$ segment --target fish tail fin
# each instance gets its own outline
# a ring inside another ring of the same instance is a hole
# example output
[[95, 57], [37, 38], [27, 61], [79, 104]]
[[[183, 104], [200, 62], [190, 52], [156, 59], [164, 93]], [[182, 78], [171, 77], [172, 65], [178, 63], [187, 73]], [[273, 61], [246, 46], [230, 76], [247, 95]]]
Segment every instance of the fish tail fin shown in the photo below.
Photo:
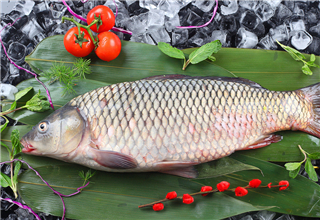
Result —
[[301, 89], [305, 97], [306, 98], [312, 103], [312, 107], [311, 112], [312, 110], [311, 117], [309, 120], [309, 125], [304, 129], [302, 130], [320, 138], [320, 83], [318, 83]]

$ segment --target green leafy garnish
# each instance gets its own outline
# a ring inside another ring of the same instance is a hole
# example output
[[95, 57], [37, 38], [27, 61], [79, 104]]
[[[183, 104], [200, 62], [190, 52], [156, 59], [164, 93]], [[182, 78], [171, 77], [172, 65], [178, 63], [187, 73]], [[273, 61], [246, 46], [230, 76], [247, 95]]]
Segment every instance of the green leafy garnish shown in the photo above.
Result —
[[[25, 105], [18, 108], [16, 108], [17, 104], [17, 101], [24, 96], [31, 90], [34, 89], [31, 87], [27, 87], [26, 89], [22, 90], [15, 94], [15, 99], [13, 103], [11, 105], [10, 109], [0, 113], [1, 118], [2, 117], [13, 112], [19, 110], [26, 108], [31, 111], [38, 112], [42, 112], [50, 109], [50, 105], [49, 101], [47, 101], [45, 96], [41, 95], [40, 96], [40, 91], [36, 94], [28, 101], [27, 101]], [[6, 119], [6, 123], [3, 125], [1, 125], [1, 131], [3, 131], [7, 125], [8, 121], [5, 117], [4, 118]]]
[[63, 95], [67, 94], [76, 93], [73, 87], [75, 86], [78, 79], [85, 79], [85, 74], [90, 74], [91, 72], [90, 65], [91, 61], [90, 59], [86, 60], [85, 60], [81, 58], [77, 59], [72, 68], [68, 66], [67, 66], [62, 62], [57, 62], [52, 65], [50, 69], [43, 74], [50, 82], [50, 84], [54, 83], [54, 82], [58, 81], [62, 84], [64, 89], [63, 94]]
[[302, 67], [302, 72], [307, 75], [312, 75], [313, 73], [310, 68], [311, 67], [316, 67], [320, 68], [319, 65], [318, 65], [314, 63], [316, 59], [314, 54], [311, 54], [310, 57], [310, 61], [305, 61], [305, 59], [306, 59], [304, 55], [298, 51], [288, 46], [284, 45], [277, 41], [278, 44], [285, 50], [297, 61], [301, 61], [305, 64]]
[[[3, 173], [0, 173], [1, 175], [1, 179], [0, 183], [2, 187], [6, 187], [10, 186], [10, 187], [14, 193], [16, 199], [17, 197], [17, 187], [18, 179], [17, 181], [19, 171], [22, 165], [20, 161], [16, 161], [18, 162], [12, 163], [10, 164], [11, 168], [11, 175], [10, 177]], [[21, 151], [22, 147], [21, 147], [19, 130], [15, 129], [16, 130], [13, 130], [11, 134], [11, 138], [12, 148], [10, 149], [7, 145], [2, 142], [1, 141], [1, 145], [5, 147], [8, 151], [9, 152], [10, 160], [13, 160]]]
[[177, 48], [173, 47], [169, 44], [163, 42], [159, 42], [158, 44], [158, 48], [165, 54], [173, 58], [179, 59], [183, 59], [184, 61], [183, 68], [181, 69], [185, 70], [187, 66], [191, 63], [192, 64], [196, 64], [205, 60], [208, 59], [213, 62], [217, 59], [211, 55], [217, 53], [221, 48], [221, 43], [218, 39], [214, 41], [206, 44], [195, 50], [189, 55], [189, 59], [187, 61], [183, 52]]
[[314, 153], [310, 154], [303, 150], [300, 145], [298, 145], [300, 150], [304, 155], [304, 160], [300, 162], [294, 162], [286, 163], [285, 166], [286, 168], [289, 172], [289, 176], [293, 178], [295, 178], [298, 174], [301, 168], [301, 166], [304, 162], [305, 163], [304, 168], [305, 166], [305, 171], [306, 171], [310, 179], [316, 182], [318, 181], [318, 178], [313, 165], [312, 164], [311, 160], [313, 160], [320, 159], [320, 153]]
[[95, 175], [96, 171], [93, 172], [93, 174], [90, 168], [85, 174], [84, 171], [81, 171], [80, 170], [79, 175], [84, 181], [83, 186], [85, 185], [87, 181]]

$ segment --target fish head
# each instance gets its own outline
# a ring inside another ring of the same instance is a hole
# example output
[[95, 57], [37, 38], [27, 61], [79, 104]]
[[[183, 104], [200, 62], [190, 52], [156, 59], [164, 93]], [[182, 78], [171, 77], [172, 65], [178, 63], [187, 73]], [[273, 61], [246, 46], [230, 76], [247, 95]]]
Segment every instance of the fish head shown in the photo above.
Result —
[[83, 135], [85, 131], [86, 123], [80, 112], [76, 107], [68, 106], [67, 105], [57, 110], [33, 127], [32, 130], [22, 137], [21, 142], [24, 147], [22, 150], [23, 153], [36, 155], [40, 155], [52, 157], [62, 159], [67, 156], [78, 147], [81, 142]]

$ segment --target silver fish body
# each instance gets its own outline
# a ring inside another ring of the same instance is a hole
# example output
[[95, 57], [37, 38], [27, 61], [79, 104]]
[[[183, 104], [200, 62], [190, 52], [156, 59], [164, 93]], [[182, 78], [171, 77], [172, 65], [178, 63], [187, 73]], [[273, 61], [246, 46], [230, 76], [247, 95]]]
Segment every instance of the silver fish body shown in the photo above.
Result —
[[[95, 169], [119, 172], [135, 172], [158, 171], [188, 177], [195, 177], [196, 173], [191, 166], [227, 156], [238, 150], [259, 148], [281, 140], [281, 136], [272, 133], [283, 130], [303, 130], [319, 137], [319, 104], [320, 88], [319, 84], [299, 90], [283, 92], [277, 91], [270, 91], [251, 81], [237, 78], [205, 77], [193, 77], [177, 75], [151, 77], [133, 82], [126, 82], [100, 88], [76, 97], [48, 118], [37, 125], [33, 131], [22, 139], [26, 153], [45, 155], [64, 160], [81, 164]], [[41, 141], [36, 142], [42, 134], [47, 137], [44, 141], [49, 143], [48, 137], [53, 143], [52, 151], [41, 149]], [[61, 130], [54, 132], [49, 127], [55, 123], [60, 124]], [[44, 133], [39, 133], [39, 126], [44, 125], [48, 128]]]

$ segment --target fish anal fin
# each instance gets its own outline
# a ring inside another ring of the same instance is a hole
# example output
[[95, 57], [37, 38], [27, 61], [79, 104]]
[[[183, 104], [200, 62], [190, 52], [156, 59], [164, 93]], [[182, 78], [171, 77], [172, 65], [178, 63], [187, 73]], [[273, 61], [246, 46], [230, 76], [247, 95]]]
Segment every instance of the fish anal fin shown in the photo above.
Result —
[[275, 143], [278, 142], [282, 140], [282, 136], [280, 135], [273, 134], [269, 135], [265, 135], [261, 138], [255, 142], [255, 143], [245, 147], [245, 148], [239, 150], [248, 150], [261, 148], [270, 145], [271, 143]]
[[169, 174], [183, 177], [188, 178], [195, 178], [198, 176], [198, 172], [194, 167], [194, 165], [200, 164], [196, 162], [190, 162], [170, 161], [161, 161], [163, 162], [158, 162], [156, 163], [156, 167], [159, 168], [159, 172]]
[[136, 160], [132, 157], [128, 155], [119, 152], [103, 150], [93, 149], [95, 148], [90, 148], [88, 155], [95, 161], [102, 166], [114, 169], [131, 169], [136, 168], [138, 164]]

